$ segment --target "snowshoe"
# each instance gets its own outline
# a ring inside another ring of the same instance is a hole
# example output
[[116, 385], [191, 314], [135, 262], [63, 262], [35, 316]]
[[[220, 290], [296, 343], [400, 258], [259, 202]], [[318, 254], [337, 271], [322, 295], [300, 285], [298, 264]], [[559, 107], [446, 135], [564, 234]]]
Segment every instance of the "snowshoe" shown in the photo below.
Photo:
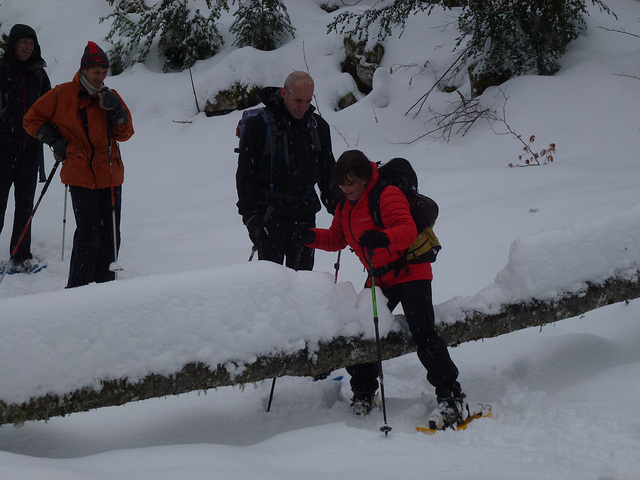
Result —
[[38, 263], [35, 259], [32, 258], [19, 262], [12, 261], [8, 262], [4, 262], [0, 267], [0, 274], [4, 274], [5, 268], [8, 268], [7, 274], [11, 275], [18, 274], [33, 274], [38, 272], [45, 268], [46, 268], [46, 264], [42, 264]]
[[[476, 419], [491, 416], [491, 406], [479, 404], [475, 409], [469, 409], [465, 402], [468, 414], [465, 420], [459, 419], [455, 424], [455, 425], [448, 427], [456, 431], [465, 430], [472, 421]], [[416, 426], [416, 431], [427, 434], [433, 434], [443, 429], [432, 428], [433, 425], [429, 424], [429, 426]]]

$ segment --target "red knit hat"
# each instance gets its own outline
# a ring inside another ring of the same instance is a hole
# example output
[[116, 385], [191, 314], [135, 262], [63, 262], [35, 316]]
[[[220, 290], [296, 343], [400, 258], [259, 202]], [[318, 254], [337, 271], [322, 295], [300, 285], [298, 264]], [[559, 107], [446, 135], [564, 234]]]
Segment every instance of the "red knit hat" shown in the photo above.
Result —
[[88, 41], [87, 45], [84, 50], [84, 53], [81, 60], [81, 70], [87, 69], [92, 67], [101, 66], [109, 69], [109, 61], [108, 57], [105, 53], [96, 43], [92, 41]]

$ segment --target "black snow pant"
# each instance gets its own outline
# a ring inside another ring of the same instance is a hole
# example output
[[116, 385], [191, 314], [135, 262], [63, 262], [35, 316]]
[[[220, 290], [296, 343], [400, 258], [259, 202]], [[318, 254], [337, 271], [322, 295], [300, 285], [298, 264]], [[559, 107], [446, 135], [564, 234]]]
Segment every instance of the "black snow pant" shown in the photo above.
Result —
[[[388, 300], [387, 306], [391, 312], [401, 302], [413, 340], [416, 344], [418, 357], [427, 372], [427, 379], [435, 388], [438, 399], [451, 396], [458, 397], [462, 394], [460, 385], [457, 381], [458, 370], [451, 358], [446, 345], [435, 329], [435, 317], [432, 300], [431, 280], [420, 280], [380, 288]], [[352, 376], [350, 384], [353, 392], [374, 393], [378, 387], [378, 363], [365, 363], [347, 367], [348, 373]]]
[[315, 226], [315, 215], [307, 215], [309, 216], [274, 219], [268, 222], [266, 226], [268, 234], [264, 240], [262, 240], [258, 246], [258, 259], [265, 260], [284, 265], [295, 270], [312, 270], [314, 265], [314, 249], [304, 246], [298, 246], [293, 241], [293, 235], [300, 224], [309, 226], [310, 228]]
[[[113, 231], [111, 192], [110, 188], [94, 190], [70, 185], [69, 189], [71, 196], [76, 224], [76, 229], [74, 235], [67, 289], [89, 284], [107, 282], [115, 279], [115, 273], [110, 270], [111, 263], [115, 261]], [[120, 245], [120, 222], [122, 186], [114, 187], [116, 222], [116, 243], [118, 250]]]
[[[14, 158], [0, 158], [0, 233], [3, 228], [10, 190], [13, 184], [15, 204], [13, 227], [10, 245], [10, 254], [14, 251], [32, 213], [37, 181], [38, 166], [37, 157], [33, 152], [23, 151]], [[18, 264], [32, 257], [31, 250], [31, 224], [26, 232], [20, 245], [12, 259], [14, 263]]]

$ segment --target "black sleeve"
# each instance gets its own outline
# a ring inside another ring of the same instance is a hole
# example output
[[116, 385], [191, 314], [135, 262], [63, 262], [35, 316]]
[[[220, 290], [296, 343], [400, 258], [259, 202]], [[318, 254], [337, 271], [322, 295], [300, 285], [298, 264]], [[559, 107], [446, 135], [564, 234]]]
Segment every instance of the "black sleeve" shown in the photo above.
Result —
[[242, 216], [245, 223], [247, 219], [264, 209], [259, 192], [259, 171], [265, 139], [267, 133], [266, 124], [261, 115], [257, 115], [249, 120], [245, 126], [243, 136], [240, 140], [238, 162], [236, 177], [236, 185], [238, 197], [237, 207], [239, 212]]
[[42, 71], [43, 79], [41, 88], [39, 94], [40, 92], [39, 97], [43, 96], [45, 94], [49, 91], [51, 90], [51, 85], [50, 80], [44, 69]]
[[320, 190], [322, 203], [330, 214], [334, 213], [338, 200], [331, 187], [333, 172], [336, 163], [332, 152], [332, 145], [329, 125], [325, 120], [318, 116], [318, 134], [322, 144], [320, 153], [318, 158], [319, 176], [318, 186]]

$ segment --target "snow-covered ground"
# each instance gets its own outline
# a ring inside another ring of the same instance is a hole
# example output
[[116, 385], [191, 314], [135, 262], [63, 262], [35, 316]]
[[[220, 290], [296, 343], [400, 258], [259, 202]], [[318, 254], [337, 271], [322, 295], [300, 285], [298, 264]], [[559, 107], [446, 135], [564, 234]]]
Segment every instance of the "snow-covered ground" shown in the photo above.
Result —
[[[623, 480], [640, 478], [640, 300], [600, 308], [579, 317], [451, 349], [461, 373], [460, 380], [471, 401], [492, 404], [494, 418], [475, 422], [465, 432], [425, 436], [414, 431], [436, 402], [415, 354], [384, 362], [389, 436], [381, 434], [381, 411], [362, 419], [351, 416], [347, 375], [339, 370], [323, 381], [286, 377], [278, 380], [271, 412], [265, 412], [271, 381], [145, 401], [0, 429], [0, 479], [335, 479], [570, 479]], [[354, 106], [336, 113], [333, 105], [353, 84], [340, 70], [341, 39], [324, 31], [333, 14], [326, 14], [311, 0], [288, 0], [287, 4], [298, 37], [273, 53], [231, 48], [232, 37], [220, 54], [192, 68], [199, 104], [236, 81], [278, 85], [291, 70], [308, 70], [316, 81], [317, 107], [333, 128], [334, 154], [358, 147], [375, 160], [408, 157], [419, 173], [422, 190], [437, 200], [442, 210], [435, 229], [444, 247], [434, 268], [434, 299], [440, 319], [447, 322], [460, 307], [489, 309], [502, 301], [529, 297], [548, 298], [591, 281], [637, 269], [640, 264], [640, 81], [619, 74], [640, 76], [640, 39], [597, 27], [639, 32], [640, 4], [635, 0], [609, 1], [619, 21], [590, 7], [589, 28], [571, 47], [555, 77], [521, 77], [484, 93], [480, 101], [501, 111], [504, 103], [508, 124], [525, 138], [536, 135], [535, 146], [558, 145], [552, 166], [508, 168], [521, 152], [521, 144], [510, 135], [496, 135], [487, 123], [478, 123], [466, 136], [411, 142], [425, 131], [424, 118], [403, 115], [452, 62], [455, 28], [442, 28], [452, 12], [410, 16], [404, 36], [387, 40], [383, 67], [376, 72], [373, 92]], [[298, 272], [249, 259], [250, 244], [235, 207], [235, 126], [240, 113], [208, 118], [197, 113], [188, 72], [162, 74], [156, 61], [107, 79], [132, 109], [136, 135], [121, 146], [126, 166], [120, 263], [126, 268], [115, 283], [65, 290], [74, 221], [69, 206], [64, 254], [62, 248], [64, 189], [56, 178], [34, 218], [33, 253], [49, 265], [37, 276], [7, 276], [0, 287], [0, 400], [14, 402], [50, 391], [66, 392], [106, 377], [141, 376], [150, 371], [171, 371], [190, 361], [249, 360], [260, 352], [297, 349], [305, 342], [361, 331], [372, 335], [370, 296], [361, 289], [366, 275], [353, 255], [344, 251], [337, 285], [333, 281], [335, 254], [317, 252], [315, 272]], [[88, 39], [108, 47], [103, 39], [110, 25], [97, 22], [112, 8], [105, 1], [3, 0], [0, 9], [3, 33], [19, 22], [36, 28], [53, 84], [71, 80]], [[432, 109], [443, 110], [457, 95], [434, 92], [429, 98]], [[8, 255], [10, 220], [0, 236], [0, 259]], [[385, 310], [380, 312], [383, 332], [395, 326]], [[331, 219], [322, 211], [317, 222], [326, 227]]]

